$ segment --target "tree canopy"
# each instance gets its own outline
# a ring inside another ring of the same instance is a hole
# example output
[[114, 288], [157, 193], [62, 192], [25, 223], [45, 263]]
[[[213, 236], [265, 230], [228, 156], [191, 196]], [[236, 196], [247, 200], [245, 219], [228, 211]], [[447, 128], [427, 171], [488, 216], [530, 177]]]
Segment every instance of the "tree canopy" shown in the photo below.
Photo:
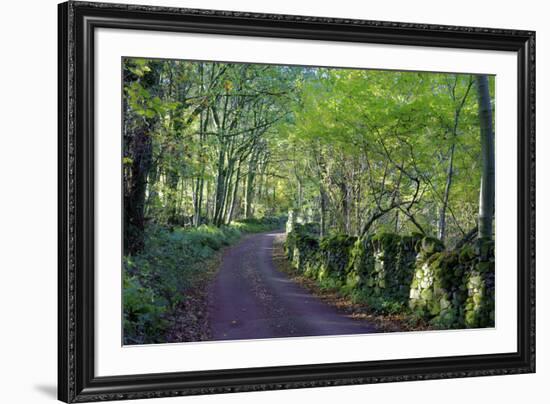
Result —
[[[142, 249], [144, 227], [150, 222], [168, 226], [197, 227], [204, 223], [222, 226], [237, 220], [282, 215], [293, 209], [303, 221], [319, 222], [321, 236], [336, 233], [366, 235], [381, 230], [404, 234], [414, 232], [434, 236], [451, 245], [475, 233], [480, 215], [480, 183], [492, 167], [494, 181], [494, 159], [483, 159], [494, 145], [481, 140], [493, 138], [494, 78], [485, 76], [485, 88], [476, 75], [463, 74], [347, 69], [129, 58], [123, 61], [124, 94], [123, 109], [125, 232], [125, 250], [129, 255]], [[495, 198], [484, 200], [491, 225]]]

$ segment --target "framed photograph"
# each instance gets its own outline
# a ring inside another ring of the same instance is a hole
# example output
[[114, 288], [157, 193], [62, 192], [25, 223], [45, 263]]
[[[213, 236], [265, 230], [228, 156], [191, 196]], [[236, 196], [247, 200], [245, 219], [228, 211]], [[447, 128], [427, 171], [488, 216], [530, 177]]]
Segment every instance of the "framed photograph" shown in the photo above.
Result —
[[78, 402], [524, 373], [535, 372], [535, 33], [528, 31], [114, 4], [71, 2], [59, 4], [59, 347], [59, 400]]

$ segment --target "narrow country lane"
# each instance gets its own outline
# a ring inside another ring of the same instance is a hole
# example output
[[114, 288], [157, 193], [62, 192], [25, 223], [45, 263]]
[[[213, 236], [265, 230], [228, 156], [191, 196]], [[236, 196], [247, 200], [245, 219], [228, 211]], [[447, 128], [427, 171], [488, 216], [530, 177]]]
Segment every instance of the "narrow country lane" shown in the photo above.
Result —
[[272, 258], [275, 237], [280, 236], [283, 232], [267, 232], [248, 236], [238, 244], [227, 249], [223, 255], [221, 267], [209, 291], [209, 316], [213, 340], [227, 340], [303, 336], [358, 334], [375, 332], [375, 326], [366, 322], [349, 318], [311, 294], [275, 268]]

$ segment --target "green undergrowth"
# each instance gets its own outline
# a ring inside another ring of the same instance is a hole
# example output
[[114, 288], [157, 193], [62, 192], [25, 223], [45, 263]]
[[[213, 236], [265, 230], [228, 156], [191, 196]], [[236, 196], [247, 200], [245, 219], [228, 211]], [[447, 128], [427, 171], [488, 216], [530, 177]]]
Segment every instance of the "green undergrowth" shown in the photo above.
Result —
[[286, 222], [286, 216], [280, 217], [265, 217], [260, 219], [256, 218], [243, 219], [236, 221], [232, 221], [229, 227], [240, 231], [246, 233], [256, 233], [278, 229], [282, 229]]
[[185, 300], [191, 291], [212, 276], [212, 271], [207, 270], [215, 256], [221, 249], [238, 241], [243, 234], [273, 230], [284, 227], [285, 218], [265, 218], [236, 221], [227, 226], [218, 227], [207, 225], [202, 225], [196, 228], [175, 228], [171, 230], [165, 227], [154, 225], [147, 228], [145, 234], [145, 246], [142, 252], [134, 256], [123, 256], [123, 267], [124, 344], [166, 343], [165, 336], [171, 325], [172, 314], [176, 307]]

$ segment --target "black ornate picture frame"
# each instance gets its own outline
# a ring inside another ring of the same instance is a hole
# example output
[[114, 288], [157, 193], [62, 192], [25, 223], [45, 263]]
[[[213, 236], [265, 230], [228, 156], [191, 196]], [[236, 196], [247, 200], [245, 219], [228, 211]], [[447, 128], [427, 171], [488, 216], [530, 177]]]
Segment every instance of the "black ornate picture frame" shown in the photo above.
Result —
[[[58, 5], [58, 148], [59, 156], [58, 179], [58, 254], [59, 260], [58, 291], [58, 399], [65, 402], [81, 402], [312, 387], [527, 373], [535, 372], [535, 32], [527, 31], [329, 18], [99, 3], [69, 2]], [[287, 366], [107, 376], [95, 376], [94, 311], [95, 286], [94, 237], [94, 129], [94, 33], [98, 28], [264, 37], [434, 47], [514, 52], [517, 56], [517, 167], [517, 351], [509, 353], [402, 359]]]

